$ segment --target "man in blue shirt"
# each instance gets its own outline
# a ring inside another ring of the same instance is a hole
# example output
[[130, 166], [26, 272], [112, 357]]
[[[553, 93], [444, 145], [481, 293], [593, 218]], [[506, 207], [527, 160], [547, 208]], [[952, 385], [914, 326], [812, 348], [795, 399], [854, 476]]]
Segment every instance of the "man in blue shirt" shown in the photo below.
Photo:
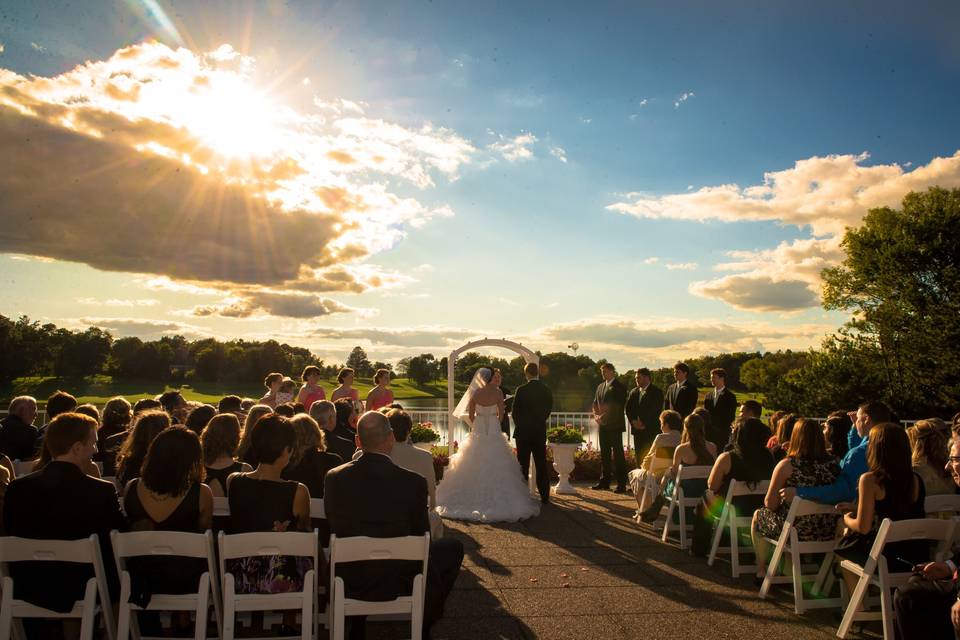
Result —
[[857, 445], [850, 449], [840, 462], [841, 473], [832, 484], [806, 487], [789, 487], [781, 489], [780, 493], [783, 500], [790, 501], [796, 495], [802, 498], [825, 504], [839, 504], [856, 500], [860, 475], [868, 471], [867, 457], [868, 433], [873, 426], [891, 421], [891, 412], [883, 402], [873, 401], [861, 404], [856, 413], [854, 427], [861, 440]]

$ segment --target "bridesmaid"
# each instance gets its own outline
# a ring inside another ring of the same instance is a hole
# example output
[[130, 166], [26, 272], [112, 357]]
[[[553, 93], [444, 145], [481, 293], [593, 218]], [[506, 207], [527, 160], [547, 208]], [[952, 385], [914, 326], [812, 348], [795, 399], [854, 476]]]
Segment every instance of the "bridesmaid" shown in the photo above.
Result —
[[359, 403], [359, 395], [356, 389], [352, 387], [355, 377], [355, 373], [353, 369], [349, 368], [343, 368], [338, 374], [337, 379], [340, 384], [331, 394], [331, 401], [334, 402], [341, 399], [346, 399], [351, 400], [355, 404]]
[[312, 404], [316, 401], [326, 399], [325, 393], [322, 387], [319, 386], [318, 382], [321, 376], [321, 371], [318, 366], [310, 365], [304, 368], [301, 377], [304, 383], [301, 388], [297, 398], [297, 402], [303, 405], [306, 412], [308, 412]]
[[257, 404], [265, 405], [273, 409], [277, 406], [277, 394], [284, 377], [283, 374], [274, 372], [267, 375], [264, 381], [264, 385], [268, 392], [259, 400]]
[[393, 393], [388, 387], [391, 381], [391, 373], [386, 369], [378, 369], [374, 376], [375, 387], [370, 390], [366, 400], [366, 409], [369, 411], [376, 411], [393, 403], [394, 399]]

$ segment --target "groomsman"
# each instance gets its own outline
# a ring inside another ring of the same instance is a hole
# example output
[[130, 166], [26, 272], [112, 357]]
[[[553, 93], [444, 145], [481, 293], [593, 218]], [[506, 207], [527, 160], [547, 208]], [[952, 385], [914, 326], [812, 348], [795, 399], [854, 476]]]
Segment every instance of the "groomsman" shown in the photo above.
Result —
[[593, 412], [598, 424], [602, 474], [599, 483], [592, 488], [610, 490], [611, 472], [611, 454], [617, 483], [615, 493], [626, 493], [627, 474], [621, 434], [626, 430], [624, 407], [626, 399], [626, 387], [618, 380], [613, 364], [603, 363], [600, 368], [604, 380], [597, 388], [593, 405]]
[[650, 447], [655, 436], [659, 433], [659, 415], [662, 410], [664, 399], [663, 391], [651, 382], [651, 371], [645, 367], [637, 370], [635, 379], [637, 386], [631, 391], [626, 400], [625, 411], [631, 425], [634, 441], [634, 449], [637, 468], [639, 468], [643, 457]]
[[708, 439], [716, 444], [719, 452], [726, 445], [730, 437], [731, 426], [735, 418], [737, 410], [737, 399], [734, 393], [725, 387], [726, 371], [722, 368], [711, 369], [711, 383], [714, 389], [705, 396], [704, 407], [711, 414], [711, 427], [710, 432], [706, 434]]
[[689, 378], [690, 368], [685, 362], [677, 362], [674, 367], [674, 377], [676, 382], [668, 387], [663, 404], [663, 409], [677, 411], [684, 418], [695, 410], [698, 397], [697, 389]]

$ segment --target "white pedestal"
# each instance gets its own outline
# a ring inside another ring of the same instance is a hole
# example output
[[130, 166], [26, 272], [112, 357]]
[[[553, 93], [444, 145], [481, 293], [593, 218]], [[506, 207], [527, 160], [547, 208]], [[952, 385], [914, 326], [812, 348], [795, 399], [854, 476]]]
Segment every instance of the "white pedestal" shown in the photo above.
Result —
[[569, 483], [569, 474], [575, 469], [574, 456], [580, 445], [574, 444], [548, 443], [553, 453], [553, 465], [559, 475], [559, 482], [553, 489], [553, 493], [558, 494], [576, 494], [577, 490]]

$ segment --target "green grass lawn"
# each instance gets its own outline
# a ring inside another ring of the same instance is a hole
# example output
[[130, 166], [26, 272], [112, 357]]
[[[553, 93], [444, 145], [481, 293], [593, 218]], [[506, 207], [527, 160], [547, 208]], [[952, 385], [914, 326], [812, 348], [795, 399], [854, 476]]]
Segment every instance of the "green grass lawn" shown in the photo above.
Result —
[[[116, 380], [109, 376], [100, 375], [77, 379], [69, 379], [54, 377], [33, 377], [16, 379], [9, 387], [0, 390], [0, 406], [5, 406], [13, 396], [30, 395], [42, 401], [60, 388], [76, 396], [79, 402], [102, 405], [115, 395], [123, 396], [132, 402], [144, 397], [153, 397], [165, 391], [178, 388], [150, 381]], [[209, 383], [197, 383], [190, 386], [185, 385], [179, 388], [187, 400], [216, 404], [223, 396], [232, 394], [259, 399], [266, 390], [261, 384]], [[447, 391], [447, 381], [437, 381], [421, 386], [406, 378], [395, 378], [390, 385], [396, 399], [445, 398]], [[354, 386], [363, 400], [374, 385], [372, 380], [356, 380]], [[320, 381], [328, 396], [338, 384], [334, 378]]]

